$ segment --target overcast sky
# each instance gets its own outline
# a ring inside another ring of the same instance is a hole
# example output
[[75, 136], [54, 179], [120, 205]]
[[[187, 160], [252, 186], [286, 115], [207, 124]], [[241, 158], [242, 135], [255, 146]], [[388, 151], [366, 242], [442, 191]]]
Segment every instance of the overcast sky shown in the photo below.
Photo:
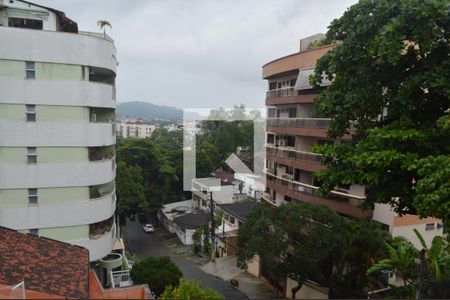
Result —
[[170, 0], [34, 0], [34, 2], [64, 11], [68, 17], [76, 21], [81, 31], [100, 31], [96, 24], [99, 19], [108, 20], [112, 25], [112, 29], [107, 31], [115, 40], [120, 63], [117, 80], [119, 101], [142, 101], [180, 107], [230, 107], [234, 104], [244, 104], [248, 107], [264, 107], [266, 84], [261, 78], [261, 66], [274, 59], [298, 51], [300, 38], [320, 32], [325, 33], [330, 22], [341, 15], [348, 7], [357, 2], [356, 0]]

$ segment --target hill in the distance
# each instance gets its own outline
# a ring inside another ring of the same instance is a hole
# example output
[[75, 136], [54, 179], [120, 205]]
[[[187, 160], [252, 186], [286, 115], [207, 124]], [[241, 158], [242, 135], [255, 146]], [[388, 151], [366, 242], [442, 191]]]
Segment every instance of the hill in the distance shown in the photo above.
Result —
[[135, 118], [140, 118], [147, 121], [180, 121], [183, 116], [183, 111], [177, 108], [173, 107], [158, 105], [146, 102], [136, 101], [131, 102], [124, 102], [118, 103], [116, 110], [117, 117], [118, 119]]

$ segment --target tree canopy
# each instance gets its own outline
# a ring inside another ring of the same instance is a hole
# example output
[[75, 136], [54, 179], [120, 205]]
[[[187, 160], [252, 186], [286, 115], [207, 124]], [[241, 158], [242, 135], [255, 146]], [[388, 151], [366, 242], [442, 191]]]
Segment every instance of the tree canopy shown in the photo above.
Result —
[[384, 242], [390, 239], [388, 234], [375, 226], [364, 221], [353, 221], [339, 215], [324, 206], [320, 206], [304, 203], [287, 204], [276, 207], [266, 204], [260, 204], [255, 207], [246, 222], [239, 228], [238, 245], [238, 262], [241, 267], [247, 268], [247, 261], [258, 255], [261, 263], [278, 282], [288, 277], [298, 282], [298, 287], [294, 290], [293, 295], [309, 279], [331, 288], [330, 297], [339, 297], [358, 298], [364, 296], [363, 289], [369, 285], [366, 272], [371, 260], [384, 256]]
[[223, 296], [217, 292], [211, 289], [203, 289], [194, 281], [187, 280], [182, 278], [179, 283], [177, 287], [167, 286], [165, 290], [159, 298], [162, 299], [216, 299], [218, 300], [223, 299]]
[[324, 76], [333, 81], [331, 85], [321, 93], [315, 104], [315, 111], [318, 116], [333, 118], [329, 132], [330, 137], [339, 137], [349, 132], [353, 135], [353, 141], [349, 143], [315, 147], [316, 151], [324, 154], [324, 164], [329, 168], [318, 173], [317, 178], [324, 183], [322, 189], [325, 193], [338, 184], [364, 184], [367, 189], [366, 207], [372, 207], [375, 202], [391, 203], [399, 213], [418, 214], [423, 217], [432, 216], [450, 221], [450, 103], [449, 99], [450, 87], [450, 6], [448, 0], [377, 0], [361, 0], [346, 11], [342, 17], [332, 22], [326, 35], [326, 43], [337, 42], [337, 46], [318, 60], [311, 82], [317, 87]]
[[177, 286], [182, 276], [182, 274], [178, 267], [167, 257], [151, 257], [136, 263], [133, 267], [130, 274], [132, 279], [135, 284], [148, 284], [152, 292], [158, 297], [162, 294], [167, 286]]

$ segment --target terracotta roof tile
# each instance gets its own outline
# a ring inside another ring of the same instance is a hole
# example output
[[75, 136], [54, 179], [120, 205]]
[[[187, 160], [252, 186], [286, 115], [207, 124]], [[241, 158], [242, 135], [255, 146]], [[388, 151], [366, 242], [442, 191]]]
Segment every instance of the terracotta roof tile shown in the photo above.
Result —
[[0, 283], [7, 285], [14, 285], [24, 281], [27, 290], [32, 290], [55, 295], [59, 295], [69, 298], [88, 298], [89, 278], [89, 253], [87, 249], [51, 239], [20, 233], [14, 230], [0, 227]]

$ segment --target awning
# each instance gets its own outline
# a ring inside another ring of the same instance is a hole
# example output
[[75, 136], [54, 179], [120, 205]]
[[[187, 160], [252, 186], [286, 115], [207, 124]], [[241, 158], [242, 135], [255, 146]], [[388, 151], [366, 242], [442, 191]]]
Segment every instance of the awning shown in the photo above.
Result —
[[[295, 90], [304, 90], [311, 89], [314, 87], [310, 84], [309, 80], [310, 76], [314, 74], [314, 69], [316, 68], [306, 68], [304, 69], [300, 69], [294, 89]], [[323, 77], [322, 82], [320, 85], [321, 87], [330, 85], [331, 82], [324, 76]]]

